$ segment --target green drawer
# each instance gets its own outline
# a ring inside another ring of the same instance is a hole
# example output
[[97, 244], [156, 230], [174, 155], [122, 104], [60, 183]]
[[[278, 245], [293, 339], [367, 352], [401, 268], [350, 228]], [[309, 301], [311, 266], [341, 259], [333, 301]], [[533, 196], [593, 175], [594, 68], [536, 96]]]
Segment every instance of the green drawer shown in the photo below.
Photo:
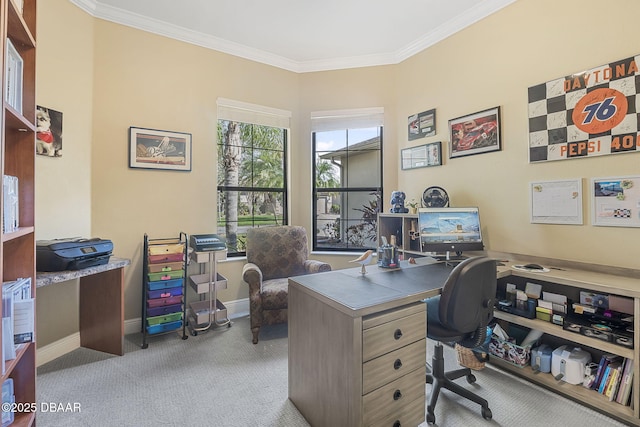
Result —
[[174, 271], [169, 271], [152, 273], [148, 273], [149, 281], [155, 281], [175, 279], [184, 277], [184, 270], [176, 270]]
[[147, 322], [148, 326], [177, 321], [182, 319], [183, 312], [177, 312], [171, 314], [159, 316], [151, 317], [147, 318]]

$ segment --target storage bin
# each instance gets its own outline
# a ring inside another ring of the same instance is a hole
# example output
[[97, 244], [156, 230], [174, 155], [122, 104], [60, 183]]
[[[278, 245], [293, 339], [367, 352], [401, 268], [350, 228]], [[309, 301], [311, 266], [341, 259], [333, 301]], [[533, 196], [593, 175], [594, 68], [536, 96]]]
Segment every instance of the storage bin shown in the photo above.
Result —
[[183, 281], [182, 279], [174, 279], [170, 280], [162, 280], [158, 281], [148, 282], [148, 290], [152, 291], [156, 290], [167, 289], [177, 287], [182, 287]]
[[558, 380], [562, 380], [570, 384], [577, 385], [583, 382], [585, 374], [585, 367], [591, 360], [591, 354], [585, 351], [580, 348], [569, 345], [564, 345], [555, 349], [552, 354], [552, 359], [551, 374]]
[[147, 304], [148, 308], [159, 307], [159, 306], [168, 305], [178, 304], [182, 302], [182, 296], [173, 296], [173, 297], [154, 299], [147, 300]]
[[149, 281], [155, 281], [168, 280], [180, 278], [184, 277], [184, 270], [175, 270], [171, 271], [152, 273], [148, 274]]
[[165, 298], [181, 295], [183, 294], [182, 287], [177, 287], [175, 288], [163, 289], [151, 291], [147, 292], [148, 299]]
[[168, 305], [155, 307], [147, 309], [147, 316], [150, 317], [163, 315], [172, 313], [177, 312], [182, 312], [183, 308], [182, 304], [175, 304], [171, 305]]
[[528, 329], [515, 327], [515, 325], [511, 324], [506, 332], [514, 341], [506, 341], [501, 339], [494, 334], [491, 337], [489, 345], [489, 353], [520, 368], [527, 366], [530, 361], [532, 344], [526, 346], [522, 346], [517, 343], [521, 343], [529, 331]]
[[178, 328], [182, 327], [183, 322], [181, 320], [173, 322], [160, 324], [151, 326], [147, 326], [147, 332], [150, 334], [154, 334], [166, 332], [178, 329]]
[[180, 243], [175, 244], [153, 245], [149, 246], [149, 255], [153, 256], [156, 255], [179, 254], [183, 255], [184, 249], [184, 244]]
[[156, 316], [147, 318], [147, 322], [148, 326], [157, 325], [163, 323], [168, 323], [177, 321], [182, 319], [182, 312], [177, 312], [171, 314]]
[[148, 272], [151, 273], [164, 272], [168, 271], [183, 270], [183, 262], [166, 262], [168, 263], [149, 264], [148, 268]]
[[184, 258], [183, 253], [177, 253], [175, 254], [165, 254], [153, 255], [149, 255], [148, 259], [150, 264], [166, 263], [173, 262], [182, 262]]
[[531, 350], [531, 365], [533, 370], [538, 372], [547, 373], [551, 372], [551, 361], [553, 349], [547, 344], [543, 344], [537, 347], [536, 347]]

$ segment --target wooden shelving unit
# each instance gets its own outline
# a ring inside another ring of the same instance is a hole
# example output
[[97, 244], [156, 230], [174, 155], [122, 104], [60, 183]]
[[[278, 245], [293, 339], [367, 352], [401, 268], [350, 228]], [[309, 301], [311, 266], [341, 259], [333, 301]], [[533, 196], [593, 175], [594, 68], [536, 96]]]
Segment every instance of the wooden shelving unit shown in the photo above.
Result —
[[[2, 72], [2, 112], [0, 116], [1, 166], [3, 175], [18, 176], [19, 186], [19, 229], [10, 233], [2, 232], [0, 247], [0, 277], [3, 282], [30, 277], [32, 284], [31, 295], [35, 297], [36, 284], [35, 267], [34, 191], [35, 181], [35, 116], [36, 106], [35, 102], [36, 14], [36, 0], [0, 0], [0, 33], [2, 41], [2, 55], [0, 55], [0, 65]], [[2, 380], [13, 378], [15, 401], [27, 407], [33, 407], [36, 401], [35, 380], [35, 342], [21, 345], [15, 359], [6, 361]], [[8, 87], [7, 82], [8, 38], [21, 59], [21, 82], [10, 89], [20, 97], [20, 103], [7, 102]], [[35, 411], [16, 412], [13, 425], [29, 426], [35, 423]], [[4, 196], [0, 196], [2, 213], [6, 207]]]
[[492, 355], [489, 361], [495, 366], [608, 415], [629, 424], [640, 425], [640, 371], [637, 365], [640, 353], [638, 344], [640, 336], [639, 326], [640, 296], [637, 291], [637, 273], [630, 271], [625, 275], [595, 271], [575, 270], [568, 267], [555, 268], [545, 273], [519, 272], [511, 269], [511, 261], [507, 265], [498, 267], [499, 284], [502, 279], [516, 284], [520, 281], [539, 283], [543, 285], [543, 291], [547, 291], [564, 294], [575, 300], [575, 296], [582, 290], [607, 294], [613, 294], [634, 299], [634, 329], [633, 340], [635, 344], [633, 349], [563, 329], [563, 327], [544, 320], [526, 318], [498, 310], [494, 311], [494, 317], [503, 327], [511, 324], [543, 332], [541, 342], [564, 343], [577, 346], [592, 354], [592, 361], [598, 364], [601, 354], [614, 354], [634, 361], [631, 405], [627, 406], [611, 401], [606, 396], [579, 384], [575, 385], [556, 379], [549, 373], [536, 372], [529, 366], [519, 367]]

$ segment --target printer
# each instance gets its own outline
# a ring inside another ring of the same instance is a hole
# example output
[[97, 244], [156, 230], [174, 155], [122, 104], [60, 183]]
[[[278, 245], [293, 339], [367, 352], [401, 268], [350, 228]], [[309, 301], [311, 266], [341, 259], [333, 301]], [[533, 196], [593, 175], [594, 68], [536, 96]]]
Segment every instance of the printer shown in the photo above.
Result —
[[44, 240], [36, 240], [36, 270], [40, 272], [50, 272], [70, 270], [78, 270], [90, 267], [107, 264], [111, 255], [113, 249], [113, 245], [111, 241], [106, 239], [96, 238], [87, 239], [81, 238], [68, 238], [64, 239]]

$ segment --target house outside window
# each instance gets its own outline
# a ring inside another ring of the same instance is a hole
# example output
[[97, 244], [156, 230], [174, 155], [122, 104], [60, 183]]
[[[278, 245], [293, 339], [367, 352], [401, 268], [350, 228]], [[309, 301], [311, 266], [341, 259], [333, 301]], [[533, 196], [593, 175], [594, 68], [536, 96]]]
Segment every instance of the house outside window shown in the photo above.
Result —
[[312, 117], [313, 173], [314, 212], [313, 223], [313, 249], [320, 251], [360, 251], [377, 248], [377, 214], [381, 205], [382, 189], [382, 148], [383, 144], [382, 109], [366, 109], [339, 111], [332, 114], [316, 113]]
[[244, 256], [246, 252], [246, 233], [249, 228], [282, 225], [288, 224], [288, 198], [287, 155], [288, 129], [281, 126], [288, 123], [288, 115], [277, 110], [280, 114], [280, 120], [268, 120], [275, 110], [228, 100], [218, 101], [217, 149], [217, 234], [227, 240], [228, 256]]

